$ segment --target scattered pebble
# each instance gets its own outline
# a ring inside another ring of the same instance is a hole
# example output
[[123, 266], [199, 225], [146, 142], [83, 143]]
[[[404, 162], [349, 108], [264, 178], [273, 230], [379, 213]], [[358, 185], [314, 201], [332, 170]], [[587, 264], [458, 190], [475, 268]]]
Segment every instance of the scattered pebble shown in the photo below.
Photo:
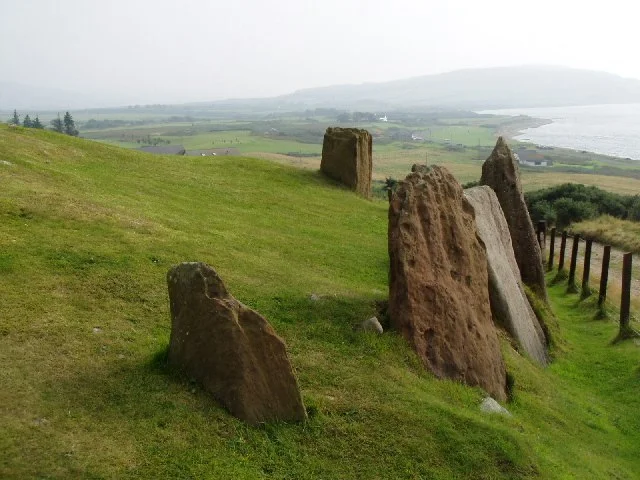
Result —
[[359, 325], [356, 325], [355, 330], [362, 331], [373, 331], [379, 333], [377, 334], [382, 334], [384, 330], [378, 319], [375, 316], [361, 322]]
[[93, 333], [96, 334], [98, 334], [102, 332], [102, 329], [99, 327], [94, 327], [93, 329]]
[[312, 293], [309, 298], [310, 298], [310, 300], [315, 302], [316, 301], [320, 300], [320, 296], [314, 293]]
[[511, 417], [512, 416], [510, 412], [499, 404], [496, 400], [491, 397], [486, 397], [483, 401], [480, 406], [480, 410], [487, 413], [496, 413], [507, 416]]
[[34, 425], [38, 426], [42, 426], [48, 424], [49, 422], [47, 418], [43, 417], [39, 418], [37, 418], [33, 420]]
[[12, 166], [13, 164], [11, 162], [4, 160], [0, 160], [0, 164], [8, 166]]

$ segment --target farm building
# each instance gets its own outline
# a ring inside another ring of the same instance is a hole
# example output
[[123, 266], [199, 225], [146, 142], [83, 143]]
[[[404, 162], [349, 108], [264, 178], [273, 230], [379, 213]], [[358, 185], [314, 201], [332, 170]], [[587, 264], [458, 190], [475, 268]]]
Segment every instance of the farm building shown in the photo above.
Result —
[[546, 158], [536, 150], [530, 149], [519, 149], [514, 155], [519, 164], [522, 165], [537, 167], [545, 167], [550, 164], [549, 160]]

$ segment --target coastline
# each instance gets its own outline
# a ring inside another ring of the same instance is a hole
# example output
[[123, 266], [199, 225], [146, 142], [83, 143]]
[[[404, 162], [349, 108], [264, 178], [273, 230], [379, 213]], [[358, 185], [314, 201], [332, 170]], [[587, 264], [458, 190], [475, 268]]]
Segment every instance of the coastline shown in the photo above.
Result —
[[502, 116], [512, 116], [513, 120], [508, 120], [496, 130], [497, 134], [504, 135], [512, 141], [600, 156], [629, 162], [640, 163], [640, 135], [636, 127], [640, 122], [640, 102], [631, 104], [612, 104], [557, 107], [544, 107], [480, 111], [476, 113]]
[[507, 123], [501, 124], [498, 128], [496, 133], [500, 136], [502, 136], [510, 140], [514, 140], [523, 143], [532, 143], [530, 142], [523, 142], [515, 138], [517, 136], [523, 134], [525, 130], [537, 128], [554, 122], [550, 119], [538, 118], [525, 115], [520, 115], [512, 118], [514, 119]]

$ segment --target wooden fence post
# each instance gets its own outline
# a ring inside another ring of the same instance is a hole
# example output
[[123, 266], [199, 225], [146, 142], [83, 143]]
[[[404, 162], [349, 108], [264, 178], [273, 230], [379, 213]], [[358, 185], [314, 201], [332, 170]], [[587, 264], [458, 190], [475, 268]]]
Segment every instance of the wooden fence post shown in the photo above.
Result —
[[611, 247], [610, 245], [605, 245], [603, 253], [602, 266], [600, 280], [599, 295], [598, 302], [598, 306], [602, 312], [606, 300], [609, 268], [610, 259]]
[[551, 228], [550, 237], [550, 247], [548, 261], [548, 271], [554, 270], [553, 269], [554, 259], [555, 243], [556, 231], [556, 227]]
[[581, 297], [582, 299], [586, 298], [591, 295], [591, 291], [589, 286], [590, 274], [590, 266], [592, 247], [593, 240], [589, 237], [586, 241], [585, 253], [583, 270], [583, 274], [581, 292]]
[[[545, 248], [546, 234], [546, 221], [544, 220], [540, 220], [537, 224], [537, 236], [538, 242], [542, 252], [544, 252]], [[544, 259], [544, 255], [543, 253], [543, 257]]]
[[563, 231], [561, 238], [560, 250], [559, 257], [558, 271], [559, 271], [563, 270], [564, 266], [565, 254], [566, 248], [567, 232]]
[[623, 257], [622, 282], [622, 291], [620, 307], [620, 337], [626, 337], [630, 332], [629, 322], [630, 318], [630, 296], [631, 284], [632, 262], [632, 253], [625, 253]]
[[573, 238], [572, 252], [571, 255], [569, 276], [567, 290], [570, 293], [577, 293], [577, 288], [575, 282], [575, 276], [577, 261], [577, 257], [580, 238], [579, 234], [575, 234]]

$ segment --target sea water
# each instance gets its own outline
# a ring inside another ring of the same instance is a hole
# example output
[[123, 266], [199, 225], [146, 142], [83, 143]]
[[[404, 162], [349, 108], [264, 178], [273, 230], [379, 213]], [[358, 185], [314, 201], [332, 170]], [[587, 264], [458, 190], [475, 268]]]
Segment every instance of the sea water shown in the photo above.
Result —
[[531, 108], [495, 110], [479, 112], [500, 115], [522, 115], [549, 120], [552, 122], [536, 128], [529, 128], [519, 133], [515, 139], [541, 145], [574, 149], [636, 160], [640, 160], [640, 104], [622, 104], [620, 105], [599, 105], [564, 107]]

